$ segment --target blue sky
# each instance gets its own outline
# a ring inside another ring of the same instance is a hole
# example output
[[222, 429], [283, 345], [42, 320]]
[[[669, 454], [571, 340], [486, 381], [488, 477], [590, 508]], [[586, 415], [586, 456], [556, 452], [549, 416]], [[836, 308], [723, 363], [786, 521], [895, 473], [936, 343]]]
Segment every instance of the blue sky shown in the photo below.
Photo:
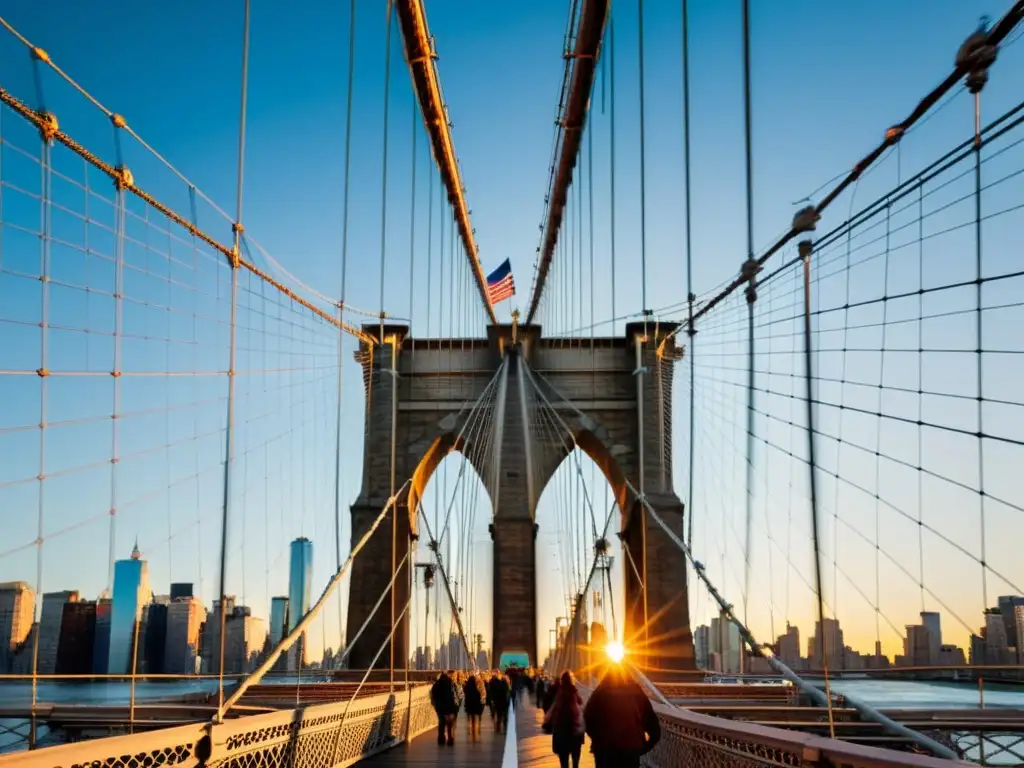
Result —
[[[47, 478], [43, 504], [34, 484], [2, 485], [38, 474], [39, 431], [0, 431], [0, 513], [12, 522], [0, 552], [33, 542], [43, 509], [43, 588], [99, 592], [107, 578], [110, 496], [138, 502], [117, 519], [114, 551], [126, 556], [136, 535], [149, 559], [154, 587], [170, 578], [200, 582], [207, 601], [216, 593], [224, 377], [173, 379], [122, 378], [120, 410], [140, 413], [121, 430], [119, 452], [139, 455], [121, 467], [116, 492], [110, 485], [111, 427], [103, 421], [49, 428], [48, 471], [97, 463], [69, 476]], [[753, 4], [754, 241], [758, 248], [786, 229], [799, 200], [854, 163], [950, 69], [958, 47], [984, 12], [998, 18], [1006, 3], [901, 3], [822, 4], [788, 1]], [[227, 220], [200, 198], [195, 209], [199, 226], [223, 242], [230, 242], [235, 193], [242, 3], [145, 6], [119, 1], [96, 7], [65, 3], [11, 7], [5, 17], [227, 212]], [[314, 584], [323, 584], [333, 567], [335, 332], [323, 322], [285, 307], [243, 275], [239, 369], [262, 372], [239, 377], [237, 508], [228, 585], [266, 616], [271, 594], [284, 594], [288, 540], [302, 533], [314, 539]], [[500, 320], [528, 303], [561, 72], [565, 3], [521, 2], [515, 7], [433, 1], [427, 8], [484, 271], [511, 257], [520, 295], [497, 308]], [[332, 298], [340, 294], [348, 5], [253, 3], [245, 190], [245, 232], [303, 283]], [[678, 4], [646, 4], [646, 282], [640, 270], [639, 151], [636, 5], [622, 2], [614, 7], [616, 128], [616, 315], [639, 312], [644, 281], [650, 309], [685, 301], [680, 20]], [[745, 255], [740, 3], [693, 2], [691, 12], [693, 290], [700, 295], [735, 275]], [[125, 365], [156, 371], [222, 369], [229, 271], [211, 249], [166, 236], [140, 205], [128, 204], [125, 292], [138, 300], [122, 320], [142, 338], [124, 340]], [[416, 334], [437, 334], [442, 298], [436, 278], [426, 287], [427, 202], [432, 174], [396, 31], [390, 72], [384, 311], [412, 319]], [[358, 8], [346, 300], [373, 312], [380, 305], [385, 16], [383, 3]], [[36, 370], [39, 356], [39, 314], [37, 202], [9, 187], [4, 192], [0, 371]], [[701, 397], [708, 408], [696, 486], [709, 494], [695, 517], [704, 536], [735, 514], [742, 531], [742, 457], [730, 446], [743, 404], [712, 356]], [[552, 294], [542, 319], [559, 331], [612, 317], [609, 166], [610, 78], [599, 76], [592, 103], [595, 271], [587, 275], [584, 307]], [[102, 158], [116, 163], [118, 150], [108, 120], [48, 71], [39, 91], [27, 51], [6, 35], [0, 39], [3, 87], [31, 105], [55, 112], [62, 128]], [[971, 133], [971, 99], [961, 91], [852, 192], [858, 208]], [[109, 183], [58, 148], [53, 169], [90, 188], [91, 217], [106, 223], [83, 228], [76, 218], [54, 214], [53, 236], [112, 254], [114, 210]], [[109, 414], [115, 386], [101, 375], [48, 379], [48, 422]], [[349, 339], [344, 351], [343, 502], [355, 498], [360, 480], [362, 411], [359, 376]], [[31, 193], [38, 181], [39, 140], [7, 110], [2, 116], [4, 181]], [[51, 367], [109, 372], [113, 346], [110, 335], [51, 330]], [[119, 151], [140, 185], [186, 216], [191, 208], [187, 186], [125, 137]], [[111, 298], [56, 286], [50, 308], [52, 325], [111, 331]], [[0, 428], [38, 424], [39, 380], [1, 374]], [[108, 285], [114, 279], [108, 259], [82, 258], [53, 245], [52, 263], [69, 284]], [[1015, 45], [1001, 53], [983, 97], [983, 115], [993, 117], [1015, 103]], [[972, 625], [980, 623], [980, 576], [968, 587], [955, 566], [934, 589], [954, 596]], [[863, 651], [874, 641], [873, 612], [836, 586], [840, 619], [866, 628], [849, 639]], [[441, 332], [477, 334], [483, 317], [471, 296], [455, 300]], [[920, 609], [913, 579], [895, 574], [898, 598], [887, 610], [900, 628]], [[0, 578], [36, 579], [36, 550], [32, 546], [0, 558]], [[685, 398], [676, 405], [676, 486], [685, 495]], [[86, 195], [70, 181], [56, 180], [53, 198], [81, 214]], [[951, 538], [977, 537], [977, 526], [935, 504]], [[481, 549], [479, 582], [490, 579], [485, 515], [478, 514], [472, 538]], [[548, 494], [541, 502], [539, 562], [554, 560], [545, 525], [556, 503]], [[743, 558], [729, 531], [698, 540], [708, 551]], [[899, 557], [916, 557], [916, 546], [897, 528], [879, 533]], [[812, 602], [795, 588], [791, 616], [806, 627]], [[938, 273], [955, 275], [958, 244], [950, 241]], [[852, 208], [849, 192], [823, 221], [823, 232]], [[994, 232], [991, 252], [1008, 255], [1011, 229]], [[720, 570], [725, 590], [738, 605], [743, 582]], [[563, 611], [552, 597], [541, 606], [540, 628]], [[997, 546], [991, 554], [1024, 581], [1010, 553]], [[410, 206], [414, 166], [417, 212], [410, 250]], [[479, 630], [489, 636], [489, 605], [480, 604]], [[751, 616], [759, 635], [769, 634], [770, 616]], [[850, 549], [847, 569], [864, 568], [862, 554]], [[1020, 531], [1019, 522], [1006, 512], [1002, 530]], [[963, 449], [965, 445], [934, 458], [935, 469]], [[838, 491], [826, 483], [827, 502], [840, 506]], [[1012, 377], [1005, 361], [988, 379]], [[252, 244], [252, 259], [266, 267], [268, 259]], [[843, 506], [860, 520], [863, 501]], [[161, 301], [187, 310], [160, 314]], [[336, 618], [325, 618], [324, 637], [335, 631]], [[723, 307], [720, 323], [743, 308]], [[561, 580], [552, 565], [542, 576]]]

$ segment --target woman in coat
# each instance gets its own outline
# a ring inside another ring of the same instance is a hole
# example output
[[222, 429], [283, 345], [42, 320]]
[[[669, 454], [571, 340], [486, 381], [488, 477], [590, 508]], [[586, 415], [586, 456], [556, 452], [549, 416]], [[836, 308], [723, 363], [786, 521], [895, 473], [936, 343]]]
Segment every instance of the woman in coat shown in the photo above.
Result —
[[464, 706], [468, 720], [468, 733], [470, 738], [480, 737], [480, 730], [481, 718], [484, 708], [484, 703], [486, 696], [482, 681], [475, 675], [470, 674], [463, 686], [464, 696]]
[[552, 734], [552, 750], [558, 757], [561, 768], [568, 768], [571, 757], [572, 768], [579, 768], [579, 764], [585, 729], [583, 715], [582, 700], [575, 685], [571, 672], [567, 671], [561, 675], [553, 702], [545, 717], [544, 730]]

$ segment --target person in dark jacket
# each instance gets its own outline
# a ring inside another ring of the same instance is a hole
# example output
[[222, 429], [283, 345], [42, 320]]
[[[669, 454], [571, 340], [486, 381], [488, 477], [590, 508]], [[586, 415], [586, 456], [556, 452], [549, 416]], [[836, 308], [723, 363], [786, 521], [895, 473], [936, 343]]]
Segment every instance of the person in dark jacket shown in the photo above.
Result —
[[470, 674], [463, 686], [464, 696], [464, 707], [467, 715], [468, 725], [468, 733], [471, 739], [480, 737], [480, 722], [484, 707], [485, 693], [482, 681], [475, 675]]
[[535, 684], [536, 698], [536, 705], [538, 709], [542, 709], [544, 704], [545, 694], [547, 686], [547, 682], [543, 676], [538, 676]]
[[494, 714], [495, 731], [501, 733], [505, 728], [507, 724], [510, 693], [510, 688], [508, 680], [500, 671], [496, 671], [489, 682], [488, 695]]
[[591, 738], [591, 750], [594, 755], [596, 768], [632, 768], [639, 765], [640, 758], [654, 748], [661, 736], [660, 723], [650, 701], [638, 684], [634, 682], [621, 665], [612, 666], [589, 698], [583, 712], [586, 734]]
[[552, 734], [552, 752], [558, 756], [560, 768], [569, 768], [570, 757], [573, 768], [579, 768], [581, 752], [585, 732], [582, 700], [575, 685], [571, 672], [566, 671], [561, 676], [556, 697], [544, 720], [544, 731]]
[[438, 745], [450, 744], [454, 744], [454, 733], [461, 697], [453, 680], [452, 673], [448, 672], [441, 672], [433, 685], [430, 693], [431, 703], [438, 717]]

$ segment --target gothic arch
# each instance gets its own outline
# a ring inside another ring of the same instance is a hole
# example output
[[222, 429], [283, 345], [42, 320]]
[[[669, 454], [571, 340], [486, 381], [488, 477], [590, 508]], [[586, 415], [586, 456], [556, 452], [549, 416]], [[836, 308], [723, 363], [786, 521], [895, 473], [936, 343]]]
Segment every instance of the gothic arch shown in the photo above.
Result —
[[[447, 430], [435, 438], [426, 449], [412, 474], [407, 496], [407, 501], [409, 520], [409, 528], [415, 538], [419, 536], [417, 511], [432, 477], [443, 461], [453, 452], [461, 453], [465, 461], [469, 463], [472, 469], [483, 486], [493, 510], [493, 500], [482, 470], [474, 461], [474, 446], [463, 437]], [[438, 536], [440, 532], [434, 531], [434, 535]]]

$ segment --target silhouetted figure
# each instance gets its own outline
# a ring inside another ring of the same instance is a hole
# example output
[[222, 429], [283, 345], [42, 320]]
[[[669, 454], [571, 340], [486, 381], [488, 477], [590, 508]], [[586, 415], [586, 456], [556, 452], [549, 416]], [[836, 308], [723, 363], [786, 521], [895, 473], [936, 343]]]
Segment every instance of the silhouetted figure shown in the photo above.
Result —
[[471, 738], [480, 736], [480, 722], [484, 707], [485, 692], [482, 681], [476, 675], [470, 675], [463, 686], [464, 696], [464, 707], [467, 715], [468, 725], [468, 733]]
[[582, 700], [575, 685], [571, 672], [566, 671], [561, 675], [557, 694], [551, 707], [547, 712], [544, 721], [544, 731], [552, 734], [552, 752], [558, 756], [561, 768], [568, 768], [571, 757], [572, 768], [579, 768], [580, 757], [585, 732]]
[[638, 684], [632, 680], [620, 665], [613, 665], [589, 698], [583, 712], [586, 734], [591, 738], [591, 750], [594, 755], [596, 768], [631, 768], [639, 765], [640, 757], [653, 749], [660, 739], [661, 733], [660, 724], [649, 699]]
[[489, 683], [488, 695], [494, 713], [495, 731], [499, 733], [503, 732], [507, 724], [509, 701], [511, 691], [507, 678], [499, 671], [494, 674]]
[[454, 742], [454, 734], [461, 698], [451, 672], [441, 672], [432, 687], [430, 695], [432, 705], [438, 717], [438, 745], [447, 744], [451, 746]]

